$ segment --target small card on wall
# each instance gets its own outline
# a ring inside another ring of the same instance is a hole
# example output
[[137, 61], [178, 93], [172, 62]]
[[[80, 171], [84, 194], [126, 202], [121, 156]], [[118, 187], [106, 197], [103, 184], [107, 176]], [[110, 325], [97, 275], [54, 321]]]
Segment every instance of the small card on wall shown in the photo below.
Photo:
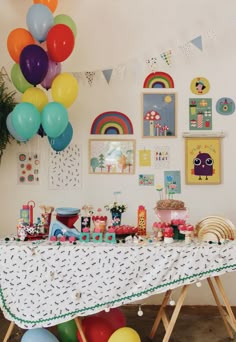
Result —
[[139, 166], [151, 166], [151, 151], [149, 150], [143, 149], [145, 150], [139, 150]]
[[169, 166], [170, 159], [170, 155], [169, 146], [156, 146], [154, 150], [154, 167], [159, 169], [168, 168]]
[[38, 153], [31, 153], [19, 152], [17, 156], [17, 183], [20, 184], [38, 184], [40, 179], [40, 158]]
[[153, 186], [154, 184], [154, 175], [152, 174], [140, 174], [139, 177], [139, 185], [144, 186]]

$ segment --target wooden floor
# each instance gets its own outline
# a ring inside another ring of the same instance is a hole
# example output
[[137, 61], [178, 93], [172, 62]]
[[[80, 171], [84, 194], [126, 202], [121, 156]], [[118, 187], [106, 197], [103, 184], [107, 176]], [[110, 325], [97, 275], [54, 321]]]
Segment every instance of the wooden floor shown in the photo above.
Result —
[[[234, 332], [234, 340], [229, 339], [223, 323], [216, 307], [212, 306], [184, 306], [181, 311], [172, 335], [170, 342], [217, 342], [236, 341], [236, 335]], [[157, 313], [158, 306], [142, 305], [143, 316], [141, 317], [137, 316], [138, 309], [138, 305], [130, 305], [121, 308], [125, 315], [127, 320], [127, 326], [128, 326], [136, 330], [139, 334], [142, 342], [150, 342], [148, 336]], [[0, 342], [2, 342], [9, 324], [0, 313]], [[24, 332], [25, 331], [17, 327], [15, 327], [9, 342], [20, 342]], [[164, 330], [162, 324], [161, 324], [152, 342], [161, 342], [164, 334]], [[58, 338], [56, 326], [49, 329]], [[236, 314], [236, 307], [232, 307], [234, 314]], [[170, 312], [174, 309], [168, 306], [168, 311]]]

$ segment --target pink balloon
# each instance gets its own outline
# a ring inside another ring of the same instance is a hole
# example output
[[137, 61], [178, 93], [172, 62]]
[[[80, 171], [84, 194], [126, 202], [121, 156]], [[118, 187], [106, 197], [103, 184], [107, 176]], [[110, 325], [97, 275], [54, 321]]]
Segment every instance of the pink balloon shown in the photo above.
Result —
[[97, 317], [100, 317], [104, 319], [109, 322], [109, 323], [115, 331], [116, 330], [118, 329], [126, 326], [126, 318], [124, 314], [120, 308], [111, 308], [109, 312], [102, 311], [94, 315]]
[[41, 86], [47, 90], [49, 90], [51, 87], [53, 81], [55, 77], [61, 73], [61, 63], [59, 62], [55, 62], [49, 59], [48, 71], [45, 77], [41, 83]]

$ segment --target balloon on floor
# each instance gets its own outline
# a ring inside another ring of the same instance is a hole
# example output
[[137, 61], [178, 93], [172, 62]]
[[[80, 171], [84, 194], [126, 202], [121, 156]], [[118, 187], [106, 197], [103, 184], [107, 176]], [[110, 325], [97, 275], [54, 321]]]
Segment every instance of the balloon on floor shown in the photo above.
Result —
[[21, 340], [21, 342], [59, 342], [59, 341], [51, 332], [46, 329], [42, 328], [38, 328], [34, 329], [31, 329], [25, 332]]

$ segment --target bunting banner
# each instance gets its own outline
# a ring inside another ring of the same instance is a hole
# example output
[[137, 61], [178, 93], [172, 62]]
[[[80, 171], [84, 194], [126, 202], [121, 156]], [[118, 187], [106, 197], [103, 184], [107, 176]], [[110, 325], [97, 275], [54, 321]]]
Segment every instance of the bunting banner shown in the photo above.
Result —
[[200, 36], [197, 37], [191, 40], [191, 43], [195, 46], [202, 51], [202, 37]]
[[94, 80], [95, 72], [96, 71], [91, 71], [93, 72], [85, 72], [85, 76], [87, 80], [89, 85], [92, 86], [93, 80]]
[[170, 50], [169, 50], [165, 52], [160, 55], [162, 59], [166, 62], [166, 64], [170, 66], [171, 64], [172, 51]]
[[109, 84], [113, 70], [114, 69], [107, 69], [102, 71], [105, 78], [108, 84]]
[[151, 58], [150, 58], [146, 60], [146, 64], [147, 64], [151, 71], [157, 71], [158, 69], [157, 61], [158, 59], [157, 57], [153, 57]]

